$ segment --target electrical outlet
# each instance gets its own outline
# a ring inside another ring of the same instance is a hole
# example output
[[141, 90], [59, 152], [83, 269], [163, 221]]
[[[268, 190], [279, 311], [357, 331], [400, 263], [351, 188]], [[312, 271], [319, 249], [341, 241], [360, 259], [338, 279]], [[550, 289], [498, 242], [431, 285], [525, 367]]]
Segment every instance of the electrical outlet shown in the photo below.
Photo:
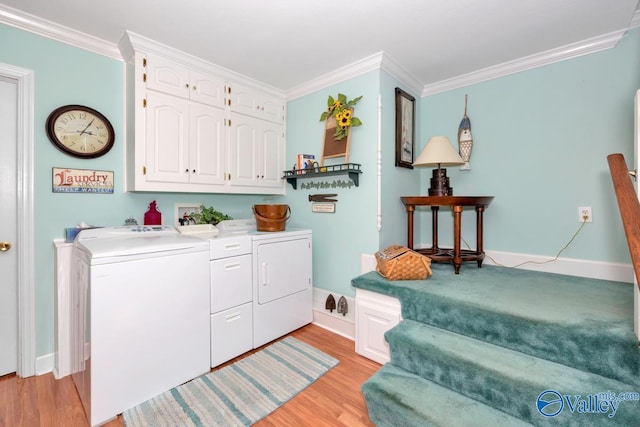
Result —
[[592, 208], [590, 207], [578, 207], [578, 222], [582, 223], [583, 222], [587, 222], [589, 223], [593, 222], [592, 213]]

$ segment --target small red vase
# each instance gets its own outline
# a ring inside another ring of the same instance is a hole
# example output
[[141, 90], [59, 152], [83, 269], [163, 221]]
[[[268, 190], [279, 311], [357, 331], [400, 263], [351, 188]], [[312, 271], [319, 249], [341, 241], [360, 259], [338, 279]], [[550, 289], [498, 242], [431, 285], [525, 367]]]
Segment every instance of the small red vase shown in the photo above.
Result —
[[162, 225], [162, 217], [161, 213], [157, 209], [157, 205], [155, 200], [150, 203], [148, 211], [144, 215], [144, 225]]

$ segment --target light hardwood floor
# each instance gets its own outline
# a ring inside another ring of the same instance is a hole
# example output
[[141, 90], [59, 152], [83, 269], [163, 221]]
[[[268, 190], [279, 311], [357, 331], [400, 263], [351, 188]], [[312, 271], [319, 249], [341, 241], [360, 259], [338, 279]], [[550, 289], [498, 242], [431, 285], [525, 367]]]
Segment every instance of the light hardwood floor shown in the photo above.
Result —
[[[354, 350], [354, 342], [314, 325], [308, 325], [289, 334], [338, 359], [341, 362], [309, 387], [265, 418], [253, 425], [258, 427], [305, 426], [350, 427], [375, 426], [369, 421], [365, 402], [360, 391], [360, 385], [380, 368], [379, 364], [356, 354]], [[80, 400], [70, 376], [56, 381], [52, 374], [48, 374], [23, 379], [13, 375], [0, 377], [0, 427], [50, 427], [87, 427], [87, 423]], [[110, 427], [124, 426], [121, 416], [104, 425]]]

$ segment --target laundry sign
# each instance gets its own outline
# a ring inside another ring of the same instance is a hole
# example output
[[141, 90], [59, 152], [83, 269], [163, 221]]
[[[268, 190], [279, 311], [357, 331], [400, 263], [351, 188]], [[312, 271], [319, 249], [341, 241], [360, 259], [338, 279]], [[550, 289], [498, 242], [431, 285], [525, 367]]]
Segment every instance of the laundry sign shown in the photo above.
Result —
[[114, 180], [113, 171], [87, 170], [83, 169], [55, 168], [52, 169], [52, 191], [55, 193], [92, 193], [113, 194], [114, 190]]

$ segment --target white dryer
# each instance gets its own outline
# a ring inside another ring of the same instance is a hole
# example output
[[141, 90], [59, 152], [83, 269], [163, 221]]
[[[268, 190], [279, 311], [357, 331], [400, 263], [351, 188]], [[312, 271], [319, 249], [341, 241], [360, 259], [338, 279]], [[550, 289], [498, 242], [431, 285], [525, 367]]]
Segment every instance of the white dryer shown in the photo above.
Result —
[[253, 236], [254, 293], [253, 306], [253, 343], [255, 349], [313, 321], [312, 298], [312, 234], [310, 229], [291, 229], [282, 232], [257, 232]]
[[77, 303], [75, 343], [76, 353], [74, 380], [91, 426], [102, 424], [120, 413], [178, 385], [209, 371], [209, 244], [202, 239], [180, 234], [171, 226], [135, 226], [131, 227], [109, 227], [82, 231], [76, 238], [74, 246], [72, 282]]

